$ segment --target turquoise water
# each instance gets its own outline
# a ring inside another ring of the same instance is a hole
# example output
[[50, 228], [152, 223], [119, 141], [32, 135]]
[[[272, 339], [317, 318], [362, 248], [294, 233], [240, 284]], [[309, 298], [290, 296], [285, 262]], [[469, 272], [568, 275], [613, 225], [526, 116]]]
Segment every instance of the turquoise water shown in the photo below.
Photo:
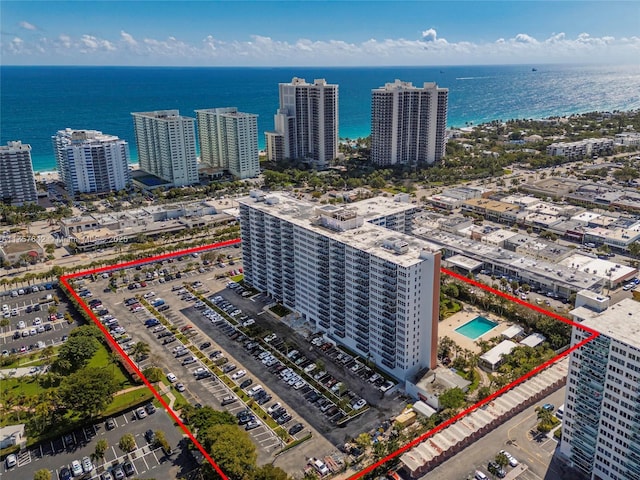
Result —
[[459, 327], [455, 329], [455, 331], [473, 340], [475, 340], [488, 332], [497, 326], [498, 322], [494, 322], [483, 317], [479, 316]]
[[182, 115], [194, 117], [194, 109], [235, 106], [242, 111], [258, 114], [259, 145], [264, 148], [264, 131], [273, 129], [273, 117], [278, 106], [278, 82], [290, 82], [294, 75], [308, 79], [322, 78], [339, 85], [339, 135], [351, 138], [370, 135], [371, 89], [399, 79], [419, 85], [432, 80], [449, 89], [448, 126], [461, 126], [499, 119], [536, 118], [592, 111], [640, 109], [640, 66], [597, 66], [537, 65], [534, 73], [529, 65], [492, 66], [402, 67], [369, 67], [347, 68], [325, 67], [269, 68], [98, 67], [21, 67], [0, 65], [0, 145], [14, 139], [32, 145], [32, 157], [35, 171], [55, 169], [51, 136], [63, 128], [93, 129], [116, 135], [129, 142], [132, 162], [137, 162], [137, 157], [131, 112], [171, 109], [179, 109]]

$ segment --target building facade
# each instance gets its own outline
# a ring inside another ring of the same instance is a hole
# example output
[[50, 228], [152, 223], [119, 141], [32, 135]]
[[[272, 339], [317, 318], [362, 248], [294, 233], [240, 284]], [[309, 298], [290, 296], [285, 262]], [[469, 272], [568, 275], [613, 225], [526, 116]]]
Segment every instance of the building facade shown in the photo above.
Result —
[[181, 116], [178, 110], [164, 110], [166, 111], [142, 112], [132, 113], [134, 125], [140, 169], [169, 182], [174, 186], [183, 186], [195, 184], [199, 182], [197, 167], [195, 118]]
[[245, 280], [299, 314], [318, 331], [374, 363], [402, 382], [424, 368], [432, 368], [436, 365], [439, 294], [440, 251], [434, 245], [402, 233], [410, 223], [412, 205], [395, 202], [383, 205], [380, 198], [353, 204], [348, 207], [320, 206], [296, 200], [279, 193], [266, 197], [260, 192], [253, 192], [250, 197], [239, 200]]
[[79, 193], [104, 193], [126, 189], [131, 183], [131, 174], [129, 166], [130, 156], [128, 142], [113, 135], [109, 135], [93, 130], [75, 130], [68, 128], [58, 131], [52, 139], [60, 177], [64, 183], [70, 196], [74, 196]]
[[[599, 336], [571, 354], [566, 393], [562, 432], [561, 453], [589, 479], [640, 480], [640, 357], [640, 303], [630, 299], [625, 299], [608, 309], [585, 320], [582, 324], [600, 332]], [[572, 345], [590, 336], [589, 332], [574, 327], [572, 337]]]
[[22, 144], [21, 141], [9, 141], [7, 145], [0, 146], [0, 201], [6, 204], [17, 205], [23, 205], [27, 203], [37, 203], [37, 191], [31, 156], [31, 146], [27, 144]]
[[266, 132], [267, 149], [269, 160], [278, 161], [286, 159], [308, 161], [316, 168], [321, 169], [328, 167], [331, 160], [338, 156], [338, 85], [328, 83], [323, 79], [317, 79], [311, 84], [300, 78], [294, 77], [291, 82], [279, 84], [279, 108], [274, 118], [274, 131]]
[[239, 179], [256, 177], [260, 172], [257, 126], [258, 115], [247, 113], [238, 112], [235, 107], [196, 110], [200, 148], [201, 162], [216, 168], [223, 168]]
[[448, 99], [448, 89], [438, 87], [434, 82], [425, 82], [422, 87], [414, 87], [411, 82], [396, 81], [372, 90], [371, 135], [371, 156], [373, 164], [382, 165], [403, 165], [416, 166], [422, 164], [430, 164], [441, 159], [445, 155]]

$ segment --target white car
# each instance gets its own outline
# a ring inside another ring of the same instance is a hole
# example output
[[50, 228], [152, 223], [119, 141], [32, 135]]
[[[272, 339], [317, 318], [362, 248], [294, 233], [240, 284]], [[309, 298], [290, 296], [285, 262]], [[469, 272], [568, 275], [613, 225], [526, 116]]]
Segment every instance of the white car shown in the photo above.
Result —
[[83, 475], [83, 471], [81, 463], [77, 460], [73, 460], [71, 464], [71, 469], [74, 477]]
[[276, 339], [277, 337], [278, 336], [274, 333], [273, 333], [269, 335], [268, 334], [265, 338], [264, 336], [264, 340], [267, 344], [268, 343]]
[[246, 370], [239, 370], [233, 374], [231, 378], [234, 380], [240, 379], [246, 375]]
[[281, 406], [280, 402], [277, 402], [272, 405], [272, 406], [267, 409], [267, 413], [270, 414], [276, 410], [281, 407]]
[[94, 466], [89, 457], [85, 456], [82, 460], [82, 466], [84, 473], [88, 473], [92, 471], [94, 467]]
[[354, 410], [358, 410], [364, 407], [367, 403], [365, 399], [361, 399], [352, 405], [352, 407]]
[[519, 463], [517, 459], [514, 457], [508, 452], [504, 450], [501, 450], [500, 453], [504, 454], [507, 458], [509, 462], [510, 466], [514, 467], [518, 466]]
[[142, 419], [146, 417], [147, 415], [147, 414], [146, 410], [142, 407], [141, 407], [136, 410], [136, 417], [137, 415], [138, 419]]
[[19, 321], [17, 325], [18, 330], [19, 329], [23, 329], [26, 328], [26, 325], [24, 321]]
[[177, 381], [177, 377], [172, 373], [168, 373], [167, 376], [168, 381], [171, 383], [175, 383]]
[[184, 392], [186, 389], [186, 387], [181, 383], [177, 383], [175, 387], [178, 392]]
[[12, 468], [17, 465], [17, 457], [15, 454], [11, 454], [6, 457], [5, 462], [6, 469], [8, 469]]
[[42, 323], [42, 321], [40, 317], [36, 317], [33, 321], [33, 325], [36, 326], [41, 325]]
[[247, 327], [255, 324], [255, 320], [253, 319], [249, 319], [245, 321], [244, 320], [243, 325], [242, 323], [243, 327]]

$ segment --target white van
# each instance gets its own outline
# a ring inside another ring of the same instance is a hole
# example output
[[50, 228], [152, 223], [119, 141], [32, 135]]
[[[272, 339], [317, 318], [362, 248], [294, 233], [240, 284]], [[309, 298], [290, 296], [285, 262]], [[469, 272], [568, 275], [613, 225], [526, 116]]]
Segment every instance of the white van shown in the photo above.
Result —
[[478, 480], [488, 480], [488, 477], [482, 472], [477, 470], [475, 473], [475, 479]]
[[326, 475], [330, 472], [329, 471], [328, 467], [320, 460], [314, 460], [313, 464], [317, 471], [322, 475]]
[[260, 385], [258, 385], [254, 387], [247, 391], [247, 394], [252, 397], [262, 390], [263, 390], [263, 387]]
[[561, 420], [563, 419], [564, 409], [564, 404], [562, 404], [557, 410], [555, 414], [556, 417]]

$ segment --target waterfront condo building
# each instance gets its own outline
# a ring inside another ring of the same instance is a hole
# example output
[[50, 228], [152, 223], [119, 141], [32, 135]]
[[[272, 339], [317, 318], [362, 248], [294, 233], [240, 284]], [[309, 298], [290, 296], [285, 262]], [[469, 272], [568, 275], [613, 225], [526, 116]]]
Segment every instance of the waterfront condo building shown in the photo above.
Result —
[[134, 125], [140, 169], [176, 186], [192, 185], [199, 182], [197, 167], [195, 118], [181, 116], [178, 110], [163, 110], [165, 111], [142, 112], [132, 113]]
[[196, 110], [200, 148], [201, 162], [215, 168], [224, 169], [236, 177], [242, 179], [256, 177], [260, 172], [259, 161], [257, 114], [238, 112], [236, 107], [228, 107], [226, 108], [219, 108]]
[[274, 131], [265, 132], [268, 158], [273, 161], [281, 161], [286, 159], [306, 161], [310, 162], [314, 168], [323, 169], [329, 166], [329, 162], [337, 157], [338, 151], [338, 85], [328, 83], [323, 79], [317, 79], [311, 84], [300, 78], [294, 77], [290, 83], [279, 83], [279, 108], [274, 118]]
[[129, 166], [130, 156], [128, 142], [117, 137], [93, 130], [76, 130], [68, 128], [59, 131], [52, 138], [59, 173], [69, 195], [74, 196], [79, 193], [104, 193], [126, 189], [131, 183], [131, 174]]
[[371, 158], [373, 163], [380, 166], [395, 165], [405, 165], [414, 167], [423, 164], [430, 164], [441, 159], [445, 155], [448, 89], [439, 87], [434, 83], [425, 82], [422, 87], [414, 87], [411, 82], [396, 81], [372, 90], [371, 133]]
[[12, 205], [23, 205], [27, 203], [37, 203], [37, 192], [31, 157], [31, 146], [26, 144], [22, 144], [21, 141], [9, 141], [7, 145], [0, 146], [0, 202]]
[[380, 197], [354, 203], [348, 206], [318, 205], [296, 200], [283, 193], [266, 194], [256, 191], [249, 196], [239, 200], [245, 281], [296, 312], [316, 330], [336, 342], [349, 348], [363, 359], [372, 361], [391, 376], [403, 381], [424, 368], [434, 368], [436, 364], [439, 298], [440, 251], [435, 245], [406, 234], [411, 229], [415, 208], [409, 203], [388, 200]]
[[[571, 354], [567, 385], [562, 431], [561, 453], [589, 479], [640, 480], [640, 303], [631, 299], [624, 300], [584, 320], [582, 324], [600, 332], [599, 336]], [[588, 337], [590, 333], [574, 327], [572, 337], [572, 345]]]

